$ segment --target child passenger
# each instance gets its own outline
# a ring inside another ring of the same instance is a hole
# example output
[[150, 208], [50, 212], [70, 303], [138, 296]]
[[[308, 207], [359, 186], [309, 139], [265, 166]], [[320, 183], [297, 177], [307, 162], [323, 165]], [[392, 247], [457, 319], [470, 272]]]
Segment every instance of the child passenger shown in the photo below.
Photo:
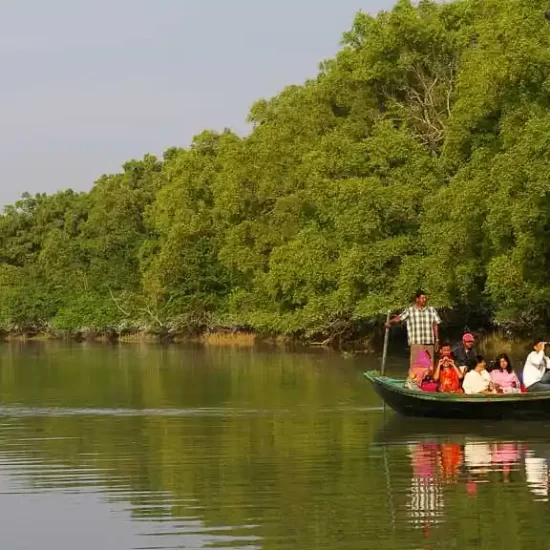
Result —
[[450, 344], [443, 344], [440, 349], [440, 359], [435, 370], [434, 377], [434, 381], [439, 382], [439, 392], [454, 393], [463, 393], [461, 386], [461, 381], [463, 377], [462, 371], [457, 367], [451, 352], [451, 348]]
[[468, 361], [468, 371], [464, 378], [463, 387], [465, 394], [492, 394], [497, 393], [497, 387], [492, 380], [490, 375], [486, 369], [486, 362], [482, 356], [477, 356], [475, 360]]

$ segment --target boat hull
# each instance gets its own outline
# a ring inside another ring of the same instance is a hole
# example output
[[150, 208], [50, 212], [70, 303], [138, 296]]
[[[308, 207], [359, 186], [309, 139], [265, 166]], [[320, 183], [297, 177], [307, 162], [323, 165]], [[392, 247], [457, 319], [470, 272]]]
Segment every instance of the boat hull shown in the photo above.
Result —
[[364, 374], [372, 383], [375, 390], [388, 406], [401, 415], [417, 417], [466, 419], [523, 419], [527, 420], [550, 419], [550, 392], [533, 393], [529, 394], [486, 395], [471, 395], [471, 396], [409, 390], [398, 384], [396, 380], [380, 376], [373, 372]]

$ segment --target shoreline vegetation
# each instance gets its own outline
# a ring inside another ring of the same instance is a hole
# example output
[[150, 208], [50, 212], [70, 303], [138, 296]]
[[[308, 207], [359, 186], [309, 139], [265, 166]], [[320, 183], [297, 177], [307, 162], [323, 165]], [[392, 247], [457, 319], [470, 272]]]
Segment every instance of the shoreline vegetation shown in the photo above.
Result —
[[[330, 348], [334, 347], [330, 341], [319, 341], [305, 340], [279, 335], [258, 334], [251, 332], [220, 328], [216, 330], [199, 333], [192, 335], [188, 333], [173, 334], [164, 332], [140, 331], [127, 331], [121, 334], [114, 330], [110, 331], [84, 330], [68, 333], [42, 332], [33, 334], [10, 331], [0, 331], [0, 341], [7, 342], [18, 342], [37, 341], [41, 342], [56, 341], [90, 342], [105, 343], [120, 343], [183, 344], [189, 343], [220, 347], [253, 347], [259, 344], [264, 345], [282, 347], [291, 347], [296, 346], [307, 347]], [[372, 337], [366, 337], [355, 342], [342, 342], [341, 349], [353, 349], [360, 351], [374, 351], [373, 342], [376, 340]]]
[[448, 329], [493, 332], [512, 340], [550, 329], [550, 179], [550, 24], [545, 17], [547, 3], [537, 0], [459, 0], [444, 2], [398, 0], [393, 9], [375, 16], [358, 12], [335, 57], [321, 63], [317, 76], [300, 85], [289, 86], [273, 98], [256, 102], [249, 111], [250, 135], [239, 136], [229, 130], [203, 132], [186, 148], [169, 148], [160, 159], [151, 155], [125, 163], [120, 173], [101, 176], [89, 192], [60, 191], [54, 194], [24, 195], [0, 214], [0, 325], [4, 338], [61, 338], [131, 341], [203, 341], [210, 345], [249, 345], [256, 341], [292, 341], [333, 347], [370, 349], [379, 346], [386, 311], [405, 307], [418, 287], [429, 293], [431, 304], [445, 313]]
[[[327, 341], [309, 341], [277, 335], [256, 334], [252, 332], [238, 331], [227, 328], [221, 328], [216, 331], [202, 333], [191, 336], [187, 334], [161, 334], [144, 331], [120, 334], [113, 332], [84, 331], [71, 334], [50, 333], [26, 334], [11, 332], [0, 332], [0, 342], [10, 343], [19, 342], [79, 342], [129, 345], [136, 344], [190, 344], [208, 347], [251, 349], [260, 346], [264, 349], [268, 348], [297, 349], [335, 349], [334, 345]], [[479, 332], [476, 346], [480, 352], [489, 356], [496, 356], [500, 353], [528, 352], [532, 343], [521, 337], [499, 332]], [[380, 332], [352, 342], [341, 342], [340, 351], [349, 354], [369, 354], [381, 352], [383, 336]], [[406, 332], [402, 329], [393, 335], [390, 341], [394, 349], [406, 349]], [[459, 340], [459, 335], [455, 332], [453, 337], [447, 339], [452, 343]]]

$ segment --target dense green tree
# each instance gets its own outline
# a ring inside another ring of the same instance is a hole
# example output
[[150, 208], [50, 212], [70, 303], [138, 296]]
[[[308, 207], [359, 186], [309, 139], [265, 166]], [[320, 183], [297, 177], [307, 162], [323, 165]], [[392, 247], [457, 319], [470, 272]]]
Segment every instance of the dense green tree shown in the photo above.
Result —
[[340, 341], [353, 337], [389, 309], [406, 304], [417, 285], [428, 289], [436, 304], [452, 312], [514, 329], [526, 329], [539, 322], [550, 326], [550, 288], [545, 271], [550, 267], [548, 145], [550, 114], [550, 25], [544, 16], [548, 5], [541, 0], [460, 0], [446, 2], [399, 0], [392, 10], [374, 16], [358, 13], [335, 58], [322, 62], [317, 77], [254, 104], [249, 115], [251, 133], [241, 138], [230, 131], [201, 133], [188, 148], [169, 148], [161, 160], [149, 155], [125, 164], [121, 173], [101, 177], [89, 193], [60, 192], [53, 195], [24, 196], [0, 216], [0, 324], [7, 330], [113, 330], [149, 328], [162, 331], [202, 330], [220, 325], [247, 326], [259, 331]]

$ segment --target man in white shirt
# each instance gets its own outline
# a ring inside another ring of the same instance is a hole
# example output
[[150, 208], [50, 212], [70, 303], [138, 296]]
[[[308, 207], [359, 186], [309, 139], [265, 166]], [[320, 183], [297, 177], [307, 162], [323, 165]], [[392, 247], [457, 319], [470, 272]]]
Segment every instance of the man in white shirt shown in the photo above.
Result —
[[540, 341], [533, 346], [534, 350], [528, 356], [525, 363], [523, 371], [523, 383], [529, 392], [550, 391], [550, 360], [545, 354], [546, 342]]

